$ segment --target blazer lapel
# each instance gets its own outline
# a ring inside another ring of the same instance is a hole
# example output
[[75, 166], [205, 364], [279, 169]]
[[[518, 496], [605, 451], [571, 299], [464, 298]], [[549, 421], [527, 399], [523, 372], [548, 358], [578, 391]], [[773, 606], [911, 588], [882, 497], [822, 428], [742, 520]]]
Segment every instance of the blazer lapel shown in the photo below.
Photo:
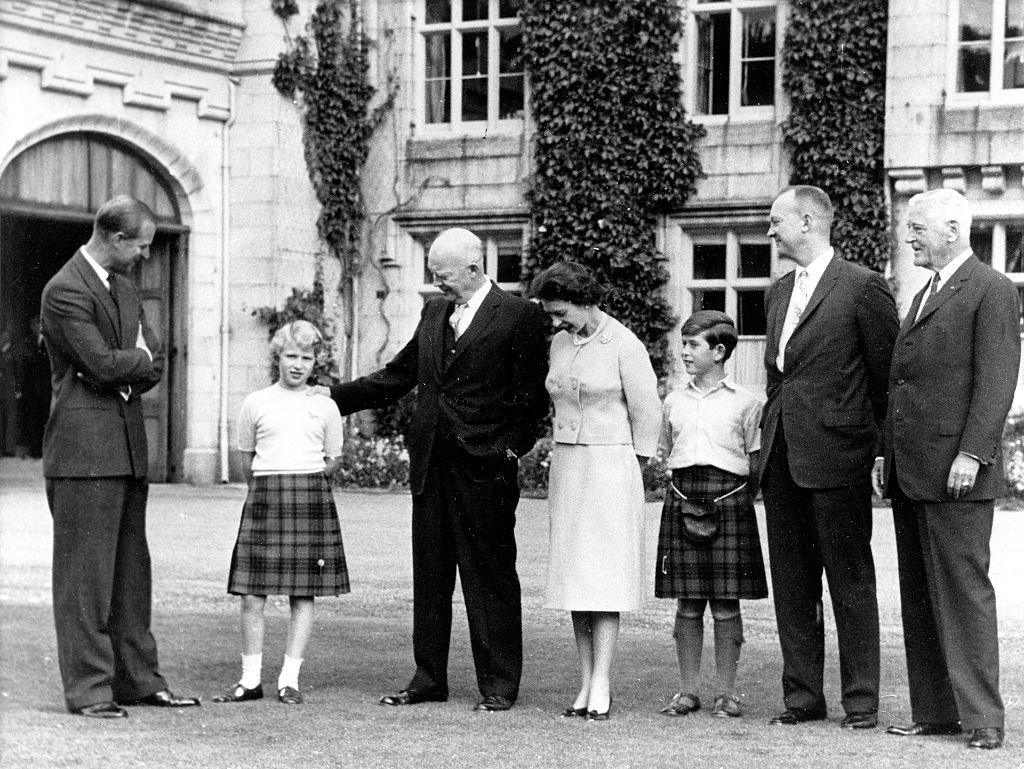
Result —
[[916, 294], [909, 309], [908, 313], [901, 326], [901, 333], [906, 333], [914, 326], [921, 303], [929, 289], [929, 283], [926, 283], [924, 287]]
[[111, 293], [79, 250], [76, 254], [76, 266], [82, 280], [97, 298], [107, 315], [114, 331], [117, 345], [121, 346], [121, 321], [117, 306], [112, 298]]
[[766, 358], [773, 366], [778, 354], [780, 338], [783, 330], [785, 319], [795, 283], [795, 271], [791, 271], [778, 280], [775, 290], [778, 297], [774, 296], [769, 306], [769, 314], [767, 328], [767, 345]]
[[426, 331], [433, 337], [426, 340], [427, 345], [430, 350], [436, 372], [439, 376], [443, 373], [447, 351], [445, 347], [445, 328], [448, 322], [450, 303], [446, 302], [438, 302], [436, 316], [425, 323]]
[[793, 332], [795, 336], [823, 299], [831, 290], [839, 278], [842, 267], [839, 256], [834, 256], [819, 280]]
[[926, 305], [919, 318], [915, 320], [915, 325], [920, 323], [931, 315], [949, 299], [959, 291], [963, 283], [968, 280], [971, 274], [979, 262], [973, 254], [955, 272]]
[[455, 346], [455, 353], [447, 364], [450, 365], [466, 350], [468, 345], [489, 325], [496, 313], [502, 297], [501, 291], [492, 284], [490, 290], [475, 313], [469, 326], [458, 339]]

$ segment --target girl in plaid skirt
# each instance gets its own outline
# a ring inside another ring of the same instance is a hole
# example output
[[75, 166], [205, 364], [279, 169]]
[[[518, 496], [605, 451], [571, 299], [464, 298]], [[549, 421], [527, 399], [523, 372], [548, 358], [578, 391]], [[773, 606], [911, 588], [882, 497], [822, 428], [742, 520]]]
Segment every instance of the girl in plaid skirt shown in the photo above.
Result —
[[328, 396], [310, 395], [307, 382], [325, 343], [319, 331], [308, 321], [296, 321], [279, 328], [270, 342], [279, 380], [273, 385], [249, 395], [243, 403], [238, 424], [238, 448], [243, 454], [249, 489], [232, 558], [227, 592], [241, 596], [242, 676], [237, 684], [213, 698], [215, 702], [238, 702], [263, 698], [261, 675], [265, 601], [268, 594], [285, 594], [290, 598], [290, 620], [283, 666], [277, 682], [278, 699], [287, 705], [303, 702], [297, 681], [304, 651], [312, 629], [315, 595], [338, 595], [350, 589], [337, 512], [327, 478], [335, 466], [342, 447], [343, 425], [338, 408]]
[[[743, 640], [740, 600], [768, 597], [762, 553], [753, 505], [762, 399], [733, 382], [723, 369], [738, 341], [734, 321], [723, 312], [702, 310], [693, 314], [681, 327], [683, 364], [691, 379], [666, 397], [661, 447], [673, 476], [666, 493], [659, 536], [655, 596], [678, 598], [674, 633], [681, 678], [681, 688], [661, 713], [680, 717], [701, 708], [698, 694], [705, 605], [711, 603], [717, 672], [716, 693], [712, 716], [728, 718], [742, 715], [734, 684]], [[707, 541], [684, 523], [682, 508], [685, 502], [706, 502], [717, 501], [717, 532]]]

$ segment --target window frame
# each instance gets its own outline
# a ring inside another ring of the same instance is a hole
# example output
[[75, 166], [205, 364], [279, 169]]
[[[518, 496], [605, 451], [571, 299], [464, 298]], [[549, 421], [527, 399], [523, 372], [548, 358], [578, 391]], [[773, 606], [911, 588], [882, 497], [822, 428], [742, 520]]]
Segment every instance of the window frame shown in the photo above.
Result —
[[413, 242], [413, 269], [418, 270], [417, 291], [426, 301], [442, 293], [431, 283], [422, 281], [427, 271], [426, 261], [429, 244], [440, 232], [447, 228], [460, 226], [470, 230], [483, 241], [484, 253], [485, 273], [490, 280], [502, 290], [519, 295], [524, 294], [524, 287], [521, 280], [498, 282], [498, 240], [519, 234], [520, 238], [520, 268], [529, 239], [528, 229], [525, 222], [498, 222], [488, 223], [466, 222], [454, 222], [446, 220], [442, 223], [435, 222], [418, 224], [414, 227], [407, 228]]
[[[515, 133], [523, 130], [529, 108], [529, 91], [524, 69], [523, 74], [523, 117], [498, 119], [500, 91], [500, 30], [522, 26], [519, 16], [498, 18], [499, 0], [489, 0], [488, 18], [462, 22], [462, 0], [452, 0], [452, 18], [448, 22], [427, 24], [426, 19], [426, 0], [416, 0], [414, 21], [413, 90], [413, 133], [418, 136], [449, 136], [453, 134], [483, 136], [493, 133]], [[488, 51], [487, 94], [488, 116], [487, 120], [462, 120], [462, 42], [463, 32], [488, 32]], [[450, 76], [450, 121], [430, 123], [426, 122], [426, 38], [428, 34], [449, 32]]]
[[[783, 22], [782, 0], [709, 0], [702, 2], [691, 1], [688, 8], [686, 34], [681, 44], [686, 47], [687, 79], [686, 105], [690, 116], [695, 122], [713, 124], [736, 120], [769, 120], [773, 118], [782, 97], [780, 75], [780, 57], [784, 35]], [[714, 114], [699, 111], [697, 104], [699, 60], [698, 29], [698, 16], [724, 13], [730, 13], [730, 35], [728, 108], [726, 112]], [[743, 12], [755, 11], [773, 9], [775, 13], [775, 39], [773, 104], [767, 105], [741, 106], [743, 49], [743, 34], [735, 34], [735, 30], [743, 31]]]
[[[738, 294], [746, 291], [759, 290], [765, 292], [780, 271], [780, 260], [773, 242], [765, 235], [767, 227], [737, 222], [718, 226], [710, 225], [687, 226], [684, 222], [679, 224], [681, 240], [680, 244], [682, 293], [680, 297], [682, 317], [686, 317], [694, 311], [694, 290], [725, 290], [725, 312], [738, 322]], [[725, 277], [694, 279], [694, 246], [705, 244], [723, 244], [723, 239], [726, 247]], [[768, 275], [744, 278], [739, 276], [740, 254], [740, 244], [756, 240], [760, 244], [769, 244], [771, 254]], [[743, 340], [766, 340], [765, 334], [740, 334], [739, 338]]]
[[967, 103], [973, 105], [980, 102], [1003, 103], [1024, 103], [1024, 87], [1007, 89], [1002, 86], [1003, 81], [1005, 57], [1005, 35], [1006, 13], [1008, 0], [988, 0], [991, 6], [992, 35], [989, 40], [990, 54], [989, 89], [980, 91], [958, 91], [958, 83], [960, 52], [962, 45], [959, 33], [961, 4], [964, 0], [951, 0], [948, 21], [948, 42], [950, 53], [947, 58], [946, 92], [952, 102]]

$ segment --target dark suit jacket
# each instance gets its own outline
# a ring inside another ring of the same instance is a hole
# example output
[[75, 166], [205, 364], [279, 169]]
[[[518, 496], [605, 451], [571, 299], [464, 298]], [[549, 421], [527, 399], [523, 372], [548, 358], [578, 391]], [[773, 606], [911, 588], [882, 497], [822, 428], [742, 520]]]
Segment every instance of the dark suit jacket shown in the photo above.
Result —
[[533, 447], [540, 423], [549, 409], [544, 383], [547, 368], [546, 317], [537, 305], [493, 286], [455, 346], [455, 356], [446, 356], [444, 339], [450, 302], [440, 298], [425, 303], [414, 337], [383, 369], [358, 379], [332, 387], [330, 392], [343, 414], [387, 404], [418, 387], [416, 404], [407, 436], [410, 459], [410, 484], [413, 494], [422, 493], [436, 436], [472, 455], [483, 457], [502, 456], [509, 447], [520, 457]]
[[[80, 251], [73, 256], [44, 287], [41, 305], [42, 328], [51, 364], [53, 392], [50, 413], [44, 433], [43, 460], [45, 477], [147, 476], [147, 445], [140, 394], [158, 384], [164, 363], [158, 339], [146, 321], [139, 298], [131, 281], [111, 272], [112, 285], [117, 292], [117, 303]], [[140, 321], [153, 359], [135, 346]], [[130, 385], [132, 394], [127, 403], [117, 390]]]
[[1020, 352], [1018, 292], [1009, 279], [971, 256], [950, 278], [925, 309], [920, 319], [915, 319], [927, 287], [917, 295], [900, 330], [890, 377], [889, 407], [884, 436], [886, 471], [891, 470], [894, 460], [901, 489], [909, 498], [921, 501], [951, 501], [945, 487], [950, 467], [959, 451], [978, 457], [982, 463], [973, 490], [959, 498], [968, 501], [992, 499], [1006, 494], [1000, 438], [1016, 387]]
[[767, 336], [765, 363], [767, 370], [767, 399], [762, 418], [762, 444], [766, 456], [772, 445], [779, 424], [783, 420], [791, 474], [797, 484], [807, 488], [832, 488], [867, 481], [879, 443], [878, 436], [886, 411], [886, 389], [893, 346], [898, 330], [898, 313], [884, 278], [876, 272], [841, 259], [837, 254], [823, 273], [788, 344], [783, 374], [776, 366], [779, 341], [795, 281], [793, 271], [779, 279], [766, 292]]

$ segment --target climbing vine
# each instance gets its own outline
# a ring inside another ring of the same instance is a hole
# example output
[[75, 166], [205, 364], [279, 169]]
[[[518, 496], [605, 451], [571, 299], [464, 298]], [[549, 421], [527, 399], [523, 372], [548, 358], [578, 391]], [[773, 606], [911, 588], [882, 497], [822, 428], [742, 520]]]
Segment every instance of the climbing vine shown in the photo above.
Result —
[[887, 0], [797, 0], [793, 3], [783, 50], [783, 85], [790, 97], [791, 113], [783, 128], [784, 140], [791, 154], [792, 168], [791, 183], [815, 184], [828, 191], [837, 210], [832, 239], [842, 245], [843, 257], [881, 270], [891, 254], [892, 239], [885, 196], [885, 177], [883, 164], [887, 30]]
[[[321, 208], [317, 221], [318, 233], [330, 254], [339, 260], [341, 267], [339, 291], [345, 319], [346, 349], [350, 351], [355, 308], [355, 282], [363, 269], [365, 207], [360, 177], [369, 151], [369, 141], [382, 116], [393, 104], [395, 88], [390, 88], [382, 104], [371, 110], [375, 89], [368, 81], [370, 40], [362, 33], [358, 3], [353, 0], [321, 0], [316, 6], [302, 35], [286, 35], [287, 48], [279, 57], [273, 76], [274, 87], [298, 106], [302, 118], [304, 155], [308, 174]], [[271, 7], [284, 23], [299, 10], [294, 0], [272, 0]], [[343, 374], [349, 375], [353, 362], [347, 357]], [[323, 291], [312, 295], [323, 301]]]
[[559, 260], [574, 260], [591, 267], [608, 290], [604, 307], [643, 339], [660, 374], [665, 372], [667, 332], [676, 322], [662, 290], [669, 275], [654, 242], [658, 215], [683, 207], [702, 172], [695, 144], [704, 134], [703, 128], [689, 121], [682, 106], [679, 67], [675, 58], [683, 30], [679, 4], [652, 0], [523, 0], [523, 54], [531, 85], [531, 112], [536, 125], [533, 184], [529, 194], [535, 230], [525, 264], [526, 277]]

